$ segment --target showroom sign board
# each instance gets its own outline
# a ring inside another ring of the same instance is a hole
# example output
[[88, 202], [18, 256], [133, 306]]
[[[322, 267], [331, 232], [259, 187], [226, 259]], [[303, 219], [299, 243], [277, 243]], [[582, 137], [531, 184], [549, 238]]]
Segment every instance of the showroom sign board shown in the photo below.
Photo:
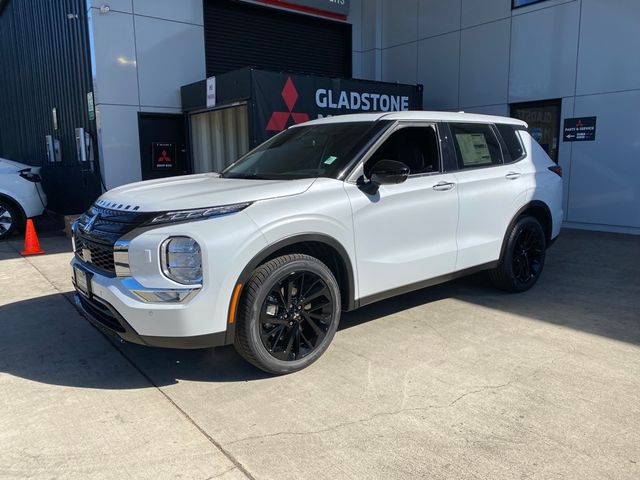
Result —
[[390, 112], [422, 109], [423, 99], [423, 85], [415, 85], [329, 77], [244, 68], [215, 76], [215, 107], [209, 99], [212, 78], [186, 85], [181, 88], [182, 109], [188, 114], [194, 114], [213, 109], [235, 108], [246, 104], [250, 146], [254, 147], [281, 131], [293, 125], [315, 119], [342, 114]]
[[590, 117], [570, 118], [564, 119], [563, 137], [563, 141], [567, 142], [586, 141], [594, 141], [596, 132], [596, 119], [595, 115]]

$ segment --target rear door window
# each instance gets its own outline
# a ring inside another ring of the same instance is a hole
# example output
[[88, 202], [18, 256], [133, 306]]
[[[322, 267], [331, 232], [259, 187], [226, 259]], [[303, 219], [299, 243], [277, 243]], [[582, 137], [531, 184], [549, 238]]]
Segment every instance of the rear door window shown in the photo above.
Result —
[[476, 168], [503, 164], [502, 154], [498, 140], [491, 127], [487, 124], [469, 123], [451, 123], [450, 128], [458, 162], [458, 168], [465, 169]]

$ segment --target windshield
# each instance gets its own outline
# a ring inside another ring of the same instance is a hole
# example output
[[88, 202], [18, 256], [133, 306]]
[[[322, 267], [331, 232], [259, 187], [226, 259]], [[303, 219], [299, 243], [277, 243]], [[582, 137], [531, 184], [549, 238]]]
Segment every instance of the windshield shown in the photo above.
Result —
[[283, 179], [291, 179], [325, 177], [336, 178], [351, 161], [361, 147], [381, 129], [381, 122], [345, 122], [295, 127], [284, 131], [261, 145], [241, 158], [222, 172], [221, 176], [225, 178]]

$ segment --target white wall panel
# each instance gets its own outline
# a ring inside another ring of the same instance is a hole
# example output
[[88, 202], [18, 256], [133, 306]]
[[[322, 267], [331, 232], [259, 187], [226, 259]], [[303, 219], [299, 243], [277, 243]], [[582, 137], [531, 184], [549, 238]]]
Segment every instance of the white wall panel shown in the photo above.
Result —
[[361, 49], [364, 51], [376, 48], [377, 24], [377, 16], [379, 12], [378, 7], [378, 0], [365, 0], [362, 4], [362, 27], [361, 31], [362, 39]]
[[133, 0], [133, 13], [137, 15], [142, 15], [171, 20], [196, 24], [203, 25], [203, 0]]
[[464, 28], [505, 18], [511, 16], [511, 0], [462, 0], [462, 28]]
[[99, 8], [103, 5], [108, 5], [112, 11], [117, 11], [127, 13], [132, 13], [132, 0], [111, 0], [107, 2], [104, 0], [89, 0], [90, 7]]
[[417, 81], [417, 42], [411, 43], [382, 50], [382, 80], [390, 82], [411, 83], [415, 84]]
[[509, 50], [509, 35], [510, 19], [507, 19], [463, 30], [461, 35], [460, 80], [460, 104], [465, 106], [484, 105], [507, 103]]
[[362, 30], [363, 26], [362, 17], [362, 0], [351, 0], [349, 12], [347, 21], [352, 24], [352, 51], [362, 51]]
[[[560, 142], [558, 148], [558, 164], [563, 168], [563, 200], [564, 220], [567, 220], [568, 210], [569, 192], [571, 173], [571, 167], [572, 149], [574, 142], [562, 142], [562, 133], [559, 134]], [[564, 119], [573, 117], [575, 97], [571, 96], [562, 99], [561, 104], [561, 110], [560, 129], [563, 128]]]
[[458, 107], [459, 54], [460, 38], [458, 31], [448, 34], [442, 35], [419, 41], [418, 46], [418, 82], [424, 85], [423, 103], [425, 109], [436, 110], [444, 110]]
[[358, 78], [368, 79], [372, 80], [376, 79], [376, 56], [379, 52], [375, 50], [370, 50], [362, 53], [361, 58], [361, 76]]
[[543, 9], [524, 15], [515, 16], [512, 21], [511, 40], [509, 102], [520, 102], [530, 100], [560, 98], [574, 94], [575, 84], [576, 58], [578, 48], [579, 14], [579, 3], [573, 2], [554, 7]]
[[596, 140], [592, 142], [573, 142], [572, 150], [568, 221], [594, 223], [608, 225], [640, 228], [640, 147], [640, 137], [638, 133], [638, 107], [640, 103], [640, 91], [626, 92], [575, 97], [575, 116], [597, 116]]
[[136, 40], [140, 89], [140, 105], [166, 107], [181, 107], [180, 86], [204, 79], [205, 77], [204, 34], [203, 27], [184, 23], [173, 22], [146, 17], [135, 16]]
[[112, 11], [106, 14], [101, 14], [95, 9], [91, 9], [89, 22], [93, 39], [94, 86], [95, 104], [102, 103], [133, 105], [138, 105], [138, 89], [133, 20], [131, 15]]
[[580, 47], [578, 65], [578, 73], [577, 94], [614, 91], [640, 88], [640, 0], [584, 0], [582, 8], [582, 24], [580, 34]]
[[96, 119], [98, 128], [100, 160], [103, 171], [103, 178], [108, 189], [124, 184], [141, 180], [140, 153], [138, 131], [138, 107], [132, 106], [108, 105], [97, 105], [96, 110]]
[[450, 32], [460, 29], [461, 0], [420, 0], [418, 7], [418, 38], [425, 38]]
[[475, 113], [487, 115], [509, 116], [509, 104], [500, 104], [498, 105], [494, 105], [471, 107], [461, 107], [460, 111], [461, 110], [467, 113]]
[[385, 48], [408, 42], [416, 41], [418, 33], [417, 12], [418, 0], [383, 0], [382, 9], [382, 47]]

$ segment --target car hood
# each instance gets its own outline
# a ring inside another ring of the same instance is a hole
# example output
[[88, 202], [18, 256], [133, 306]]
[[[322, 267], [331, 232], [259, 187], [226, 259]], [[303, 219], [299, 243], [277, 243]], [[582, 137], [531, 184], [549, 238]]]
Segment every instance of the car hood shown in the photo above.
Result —
[[101, 206], [112, 209], [144, 211], [163, 211], [202, 208], [233, 204], [301, 194], [311, 186], [315, 179], [281, 180], [264, 180], [220, 178], [218, 174], [207, 173], [139, 182], [118, 187], [103, 194], [96, 203]]
[[40, 167], [37, 167], [17, 162], [0, 157], [0, 173], [14, 173], [26, 169], [30, 169], [32, 172], [37, 173], [40, 171]]

